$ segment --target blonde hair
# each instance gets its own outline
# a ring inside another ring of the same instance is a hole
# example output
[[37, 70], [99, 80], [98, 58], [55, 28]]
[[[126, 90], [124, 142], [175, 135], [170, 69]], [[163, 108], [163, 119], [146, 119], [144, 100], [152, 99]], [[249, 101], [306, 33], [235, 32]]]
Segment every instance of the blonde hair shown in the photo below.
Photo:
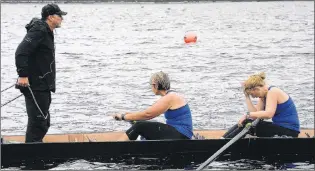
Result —
[[170, 88], [170, 80], [168, 76], [169, 75], [161, 71], [153, 74], [152, 75], [150, 79], [150, 83], [152, 84], [155, 83], [157, 87], [158, 90], [169, 90]]
[[252, 75], [250, 76], [249, 77], [244, 83], [245, 90], [246, 89], [250, 89], [257, 86], [263, 86], [267, 83], [265, 83], [265, 79], [266, 77], [264, 72], [260, 72], [262, 73]]

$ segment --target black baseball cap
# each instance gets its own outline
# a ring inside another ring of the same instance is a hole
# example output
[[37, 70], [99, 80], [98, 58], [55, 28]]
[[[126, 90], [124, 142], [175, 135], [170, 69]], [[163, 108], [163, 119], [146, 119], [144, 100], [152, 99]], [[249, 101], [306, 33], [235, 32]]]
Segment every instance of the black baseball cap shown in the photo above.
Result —
[[61, 16], [63, 15], [67, 15], [67, 12], [62, 11], [57, 4], [49, 4], [45, 5], [42, 9], [42, 13], [41, 11], [42, 18], [46, 18], [47, 16], [56, 14]]

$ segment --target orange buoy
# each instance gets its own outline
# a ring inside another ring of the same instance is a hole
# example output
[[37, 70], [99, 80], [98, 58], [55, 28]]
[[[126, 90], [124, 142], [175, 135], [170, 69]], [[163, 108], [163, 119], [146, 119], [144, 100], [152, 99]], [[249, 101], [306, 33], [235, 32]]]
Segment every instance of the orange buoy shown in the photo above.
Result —
[[185, 43], [196, 43], [197, 39], [197, 38], [196, 34], [192, 33], [189, 33], [185, 35], [184, 38]]

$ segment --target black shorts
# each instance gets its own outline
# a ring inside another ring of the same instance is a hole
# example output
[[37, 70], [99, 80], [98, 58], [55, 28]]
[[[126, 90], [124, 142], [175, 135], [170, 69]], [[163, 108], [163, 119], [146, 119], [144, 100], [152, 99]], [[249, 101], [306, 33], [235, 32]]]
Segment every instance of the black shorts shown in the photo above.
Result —
[[147, 140], [154, 140], [173, 139], [190, 139], [184, 135], [176, 130], [175, 128], [169, 125], [162, 123], [158, 122], [144, 121], [138, 121], [132, 125], [132, 127], [127, 130], [126, 133], [130, 140], [135, 140], [137, 139], [139, 135], [146, 139]]
[[260, 121], [258, 125], [254, 129], [255, 134], [256, 132], [256, 136], [261, 137], [272, 137], [276, 135], [281, 136], [286, 135], [284, 136], [298, 137], [299, 133], [298, 131], [292, 130], [275, 124], [271, 122], [264, 121]]
[[[272, 137], [276, 135], [281, 136], [285, 136], [298, 137], [299, 133], [298, 131], [297, 131], [282, 127], [271, 122], [264, 121], [260, 121], [255, 128], [252, 128], [249, 132], [250, 135], [254, 135], [260, 137]], [[227, 131], [223, 136], [225, 138], [232, 138], [234, 137], [243, 130], [244, 127], [238, 127], [238, 125], [236, 124]], [[251, 120], [247, 120], [242, 124], [245, 125], [249, 122], [253, 122]]]

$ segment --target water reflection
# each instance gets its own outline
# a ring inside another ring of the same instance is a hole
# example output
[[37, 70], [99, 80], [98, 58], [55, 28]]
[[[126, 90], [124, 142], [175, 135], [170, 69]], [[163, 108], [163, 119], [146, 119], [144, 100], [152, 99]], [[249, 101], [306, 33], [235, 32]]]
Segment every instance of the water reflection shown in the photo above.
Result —
[[[131, 170], [157, 170], [174, 169], [195, 170], [202, 162], [195, 162], [189, 161], [179, 160], [179, 162], [173, 162], [176, 160], [169, 160], [169, 158], [151, 158], [133, 157], [128, 159], [116, 158], [106, 159], [102, 158], [84, 159], [59, 160], [49, 161], [38, 161], [34, 162], [26, 163], [20, 166], [13, 166], [6, 168], [1, 168], [4, 170], [66, 170], [98, 170], [107, 169], [122, 170], [126, 169]], [[241, 159], [232, 161], [231, 160], [221, 161], [215, 161], [205, 168], [205, 170], [272, 170], [305, 170], [314, 168], [314, 162], [299, 162], [295, 163], [277, 162], [272, 162], [255, 160], [245, 159]]]

